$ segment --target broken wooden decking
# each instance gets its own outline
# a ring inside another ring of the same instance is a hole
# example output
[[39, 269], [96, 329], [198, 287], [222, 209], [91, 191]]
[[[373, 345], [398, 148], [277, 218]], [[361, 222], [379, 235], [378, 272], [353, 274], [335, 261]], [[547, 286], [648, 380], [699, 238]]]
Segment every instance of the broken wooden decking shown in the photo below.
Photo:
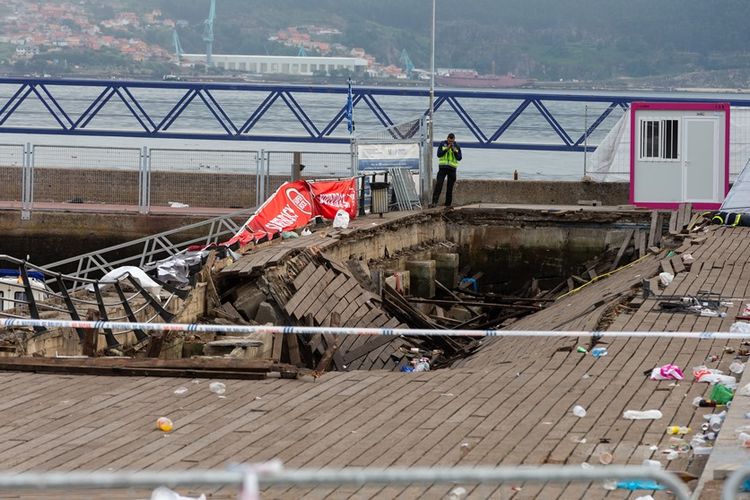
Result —
[[[726, 370], [734, 356], [723, 347], [740, 350], [740, 342], [632, 338], [607, 341], [608, 355], [598, 359], [574, 350], [592, 339], [495, 339], [487, 342], [479, 352], [453, 369], [408, 374], [382, 371], [329, 373], [318, 379], [228, 381], [224, 400], [209, 391], [205, 378], [194, 384], [171, 378], [69, 376], [0, 372], [0, 422], [0, 467], [7, 470], [180, 469], [223, 467], [228, 464], [280, 458], [289, 467], [507, 465], [554, 463], [598, 465], [601, 452], [612, 453], [614, 463], [640, 464], [645, 458], [660, 459], [669, 469], [699, 474], [703, 460], [684, 455], [668, 464], [651, 446], [669, 447], [666, 425], [675, 424], [697, 428], [710, 408], [693, 408], [692, 397], [707, 395], [710, 386], [693, 383], [689, 368], [704, 363]], [[750, 296], [750, 228], [712, 228], [707, 234], [687, 240], [678, 254], [690, 252], [695, 259], [690, 269], [680, 272], [663, 293], [676, 295], [710, 289], [735, 302], [724, 319], [661, 311], [656, 298], [643, 299], [634, 285], [656, 273], [667, 254], [653, 255], [556, 303], [552, 307], [514, 323], [513, 329], [584, 329], [598, 325], [613, 329], [658, 330], [725, 330]], [[363, 487], [270, 490], [272, 498], [345, 498], [444, 497], [452, 487]], [[500, 486], [465, 486], [472, 497], [598, 498], [606, 495], [600, 484], [562, 485], [541, 487], [507, 484]], [[678, 384], [648, 380], [644, 371], [671, 361], [685, 370], [687, 379]], [[622, 410], [660, 408], [665, 417], [656, 421], [629, 421], [621, 418]], [[175, 423], [175, 431], [166, 437], [153, 427], [158, 416], [169, 416]], [[573, 416], [570, 409], [580, 403], [589, 413], [582, 419]], [[219, 490], [212, 498], [235, 498], [236, 491]], [[173, 393], [180, 385], [190, 389], [183, 397]], [[108, 492], [99, 498], [133, 498]], [[37, 491], [26, 495], [39, 499]]]

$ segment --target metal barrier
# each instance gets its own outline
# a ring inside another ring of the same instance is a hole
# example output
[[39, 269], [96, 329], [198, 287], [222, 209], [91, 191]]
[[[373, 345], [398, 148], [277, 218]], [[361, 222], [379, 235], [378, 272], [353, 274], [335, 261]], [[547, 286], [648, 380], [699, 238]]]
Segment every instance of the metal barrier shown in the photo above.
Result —
[[476, 484], [500, 484], [509, 482], [544, 483], [591, 482], [621, 480], [650, 480], [671, 491], [678, 500], [687, 500], [691, 497], [685, 485], [672, 473], [651, 467], [635, 466], [614, 466], [585, 468], [568, 466], [503, 467], [401, 468], [368, 469], [364, 468], [291, 470], [259, 464], [255, 466], [239, 467], [229, 471], [209, 470], [117, 472], [56, 472], [0, 473], [0, 489], [102, 488], [153, 488], [165, 485], [170, 487], [191, 486], [232, 486], [239, 487], [254, 484], [264, 487], [281, 486], [333, 486], [348, 485], [363, 486], [367, 484], [387, 485]]
[[724, 484], [722, 492], [722, 500], [734, 500], [741, 489], [745, 481], [750, 475], [750, 465], [745, 465], [734, 472], [727, 478]]
[[149, 206], [168, 206], [172, 201], [200, 207], [217, 207], [238, 209], [257, 204], [256, 181], [262, 167], [259, 163], [261, 157], [257, 151], [237, 150], [172, 149], [152, 148], [149, 152], [148, 164], [149, 180]]
[[143, 167], [142, 162], [142, 149], [136, 148], [34, 145], [32, 149], [32, 204], [49, 203], [76, 203], [139, 206], [140, 200], [140, 190], [139, 173]]
[[685, 339], [710, 341], [717, 340], [747, 340], [748, 333], [679, 331], [673, 332], [643, 331], [568, 331], [546, 330], [478, 330], [399, 328], [327, 327], [303, 326], [275, 326], [271, 325], [257, 326], [248, 325], [155, 323], [88, 321], [74, 321], [51, 319], [15, 319], [0, 319], [0, 328], [22, 327], [70, 328], [104, 329], [108, 328], [131, 329], [141, 328], [145, 331], [167, 331], [217, 333], [241, 335], [259, 334], [314, 335], [318, 334], [327, 335], [407, 336], [414, 337], [434, 336], [457, 337], [492, 337], [515, 338], [521, 337], [568, 338], [591, 337], [595, 339], [632, 338]]
[[0, 201], [9, 202], [14, 205], [19, 205], [24, 201], [23, 178], [25, 174], [26, 158], [26, 153], [24, 145], [10, 144], [0, 144]]
[[[154, 266], [159, 260], [176, 255], [192, 245], [206, 245], [229, 238], [238, 232], [247, 218], [255, 211], [253, 207], [178, 228], [157, 234], [52, 263], [43, 268], [48, 271], [61, 272], [73, 277], [88, 279], [97, 278], [119, 266], [132, 265], [147, 270]], [[238, 223], [233, 219], [242, 220]]]
[[[301, 157], [301, 162], [305, 167], [302, 175], [307, 178], [324, 178], [329, 177], [334, 178], [351, 176], [351, 154], [346, 152], [329, 152], [301, 151], [299, 153]], [[292, 166], [294, 162], [294, 152], [271, 151], [266, 151], [268, 165], [270, 175], [284, 176], [290, 174]]]

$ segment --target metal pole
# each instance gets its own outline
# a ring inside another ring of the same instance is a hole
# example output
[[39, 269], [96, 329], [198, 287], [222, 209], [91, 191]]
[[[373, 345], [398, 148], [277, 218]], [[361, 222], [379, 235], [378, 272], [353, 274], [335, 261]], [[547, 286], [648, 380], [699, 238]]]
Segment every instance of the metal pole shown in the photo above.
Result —
[[584, 118], [584, 178], [587, 174], [587, 142], [588, 134], [587, 115], [588, 105], [585, 105]]
[[740, 487], [748, 476], [750, 476], [750, 466], [744, 466], [737, 470], [728, 477], [724, 484], [721, 499], [724, 500], [734, 500], [740, 491]]
[[429, 97], [429, 113], [427, 159], [425, 166], [425, 178], [422, 184], [423, 186], [422, 199], [423, 206], [428, 206], [432, 200], [433, 153], [434, 135], [434, 111], [435, 89], [435, 49], [436, 27], [436, 0], [432, 0], [431, 44], [430, 84]]
[[[220, 333], [241, 335], [246, 334], [269, 333], [311, 335], [318, 334], [388, 336], [400, 336], [485, 337], [539, 337], [562, 338], [593, 337], [597, 339], [630, 338], [678, 338], [698, 340], [746, 340], [750, 337], [748, 333], [714, 331], [710, 332], [675, 331], [671, 332], [649, 331], [590, 331], [522, 330], [450, 330], [395, 328], [336, 327], [292, 326], [265, 326], [169, 323], [106, 321], [80, 321], [13, 318], [0, 318], [0, 328], [26, 327], [65, 328], [75, 329], [79, 328], [125, 330], [164, 331]], [[100, 281], [100, 284], [110, 284], [115, 282]]]
[[574, 481], [639, 480], [653, 480], [670, 490], [678, 500], [689, 500], [689, 493], [685, 485], [672, 473], [651, 467], [637, 466], [621, 466], [593, 467], [589, 469], [573, 466], [423, 468], [405, 468], [367, 469], [361, 468], [264, 471], [260, 469], [255, 472], [252, 464], [244, 471], [241, 465], [232, 471], [210, 470], [176, 471], [100, 472], [52, 472], [0, 473], [0, 489], [91, 488], [149, 488], [165, 485], [173, 487], [180, 486], [240, 486], [248, 475], [255, 474], [261, 486], [324, 486], [377, 484], [386, 485], [397, 484], [402, 485], [439, 483], [444, 484], [499, 484], [508, 482], [563, 483]]

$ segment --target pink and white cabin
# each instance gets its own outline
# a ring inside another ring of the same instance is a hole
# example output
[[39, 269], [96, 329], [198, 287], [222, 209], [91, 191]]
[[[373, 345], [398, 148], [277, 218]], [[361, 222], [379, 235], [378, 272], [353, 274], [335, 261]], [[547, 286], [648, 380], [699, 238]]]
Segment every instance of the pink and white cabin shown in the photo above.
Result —
[[695, 209], [716, 209], [720, 207], [729, 189], [729, 149], [730, 103], [670, 103], [632, 102], [631, 107], [630, 177], [630, 203], [640, 207], [674, 209], [681, 203], [691, 203]]

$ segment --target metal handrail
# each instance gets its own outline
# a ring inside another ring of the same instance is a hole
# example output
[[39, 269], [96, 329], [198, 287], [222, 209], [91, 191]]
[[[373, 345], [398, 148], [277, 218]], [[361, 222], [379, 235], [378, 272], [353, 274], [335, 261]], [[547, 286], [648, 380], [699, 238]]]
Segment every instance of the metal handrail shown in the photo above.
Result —
[[651, 467], [635, 466], [614, 466], [585, 468], [570, 466], [420, 468], [393, 468], [375, 469], [357, 468], [335, 469], [309, 469], [266, 471], [249, 466], [245, 469], [238, 467], [231, 471], [209, 470], [113, 472], [48, 472], [0, 473], [0, 489], [98, 488], [150, 488], [166, 485], [171, 487], [186, 486], [241, 486], [249, 475], [255, 475], [260, 486], [324, 486], [377, 484], [381, 485], [444, 484], [463, 484], [520, 482], [551, 483], [584, 482], [633, 479], [638, 480], [648, 479], [653, 480], [669, 489], [678, 500], [688, 500], [690, 495], [685, 485], [672, 473]]

